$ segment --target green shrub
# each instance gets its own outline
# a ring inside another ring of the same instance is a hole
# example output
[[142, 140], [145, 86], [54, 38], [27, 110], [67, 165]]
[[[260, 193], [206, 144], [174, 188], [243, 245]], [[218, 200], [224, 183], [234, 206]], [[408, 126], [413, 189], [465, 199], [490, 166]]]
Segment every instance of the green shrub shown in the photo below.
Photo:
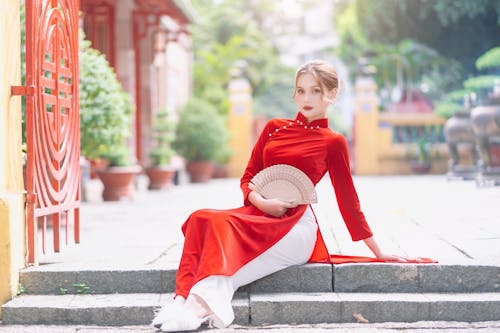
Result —
[[222, 117], [210, 103], [198, 98], [191, 98], [182, 109], [179, 115], [179, 120], [176, 131], [176, 138], [173, 144], [174, 149], [188, 161], [215, 160], [218, 154], [219, 149], [223, 147], [226, 142], [227, 136], [227, 130], [224, 124]]
[[168, 116], [168, 112], [162, 110], [156, 114], [153, 122], [152, 131], [153, 138], [156, 142], [156, 146], [150, 151], [149, 156], [151, 162], [153, 166], [164, 166], [169, 164], [171, 158], [175, 155], [175, 151], [171, 147], [173, 141], [175, 137], [175, 127], [173, 123], [169, 121]]
[[486, 52], [481, 56], [478, 58], [475, 64], [477, 69], [481, 71], [489, 69], [500, 68], [500, 46], [493, 48]]
[[102, 157], [107, 158], [118, 149], [126, 146], [126, 141], [130, 134], [131, 117], [133, 109], [130, 96], [124, 92], [112, 68], [102, 54], [90, 47], [90, 42], [85, 40], [81, 36], [80, 41], [80, 130], [81, 154], [90, 160]]

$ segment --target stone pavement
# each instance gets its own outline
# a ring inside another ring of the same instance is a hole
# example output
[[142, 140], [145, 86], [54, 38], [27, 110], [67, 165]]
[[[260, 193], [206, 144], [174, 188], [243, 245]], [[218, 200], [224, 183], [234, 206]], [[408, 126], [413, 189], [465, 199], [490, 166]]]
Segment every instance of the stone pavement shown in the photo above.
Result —
[[[431, 257], [443, 264], [478, 265], [484, 264], [500, 266], [500, 187], [477, 188], [475, 182], [457, 181], [447, 181], [444, 176], [408, 176], [354, 177], [363, 210], [380, 245], [386, 251], [401, 255]], [[82, 227], [81, 244], [63, 248], [60, 254], [47, 253], [41, 257], [40, 264], [48, 268], [85, 268], [176, 269], [182, 248], [182, 237], [180, 226], [192, 211], [201, 208], [230, 208], [240, 206], [242, 197], [237, 179], [214, 180], [205, 184], [182, 184], [167, 191], [153, 192], [146, 190], [146, 179], [142, 176], [137, 183], [138, 190], [134, 201], [102, 202], [100, 198], [101, 184], [93, 180], [88, 186], [88, 202], [82, 204], [81, 215]], [[259, 327], [243, 327], [234, 325], [227, 329], [213, 332], [258, 331], [311, 332], [324, 331], [349, 332], [500, 332], [500, 317], [498, 322], [436, 322], [347, 324], [284, 325]], [[314, 207], [326, 241], [332, 252], [357, 255], [371, 255], [362, 242], [352, 242], [339, 214], [329, 179], [325, 178], [317, 187], [319, 202]], [[0, 326], [0, 333], [36, 332], [75, 333], [107, 332], [111, 333], [154, 332], [151, 327], [143, 326], [120, 327], [70, 326]]]
[[[287, 325], [273, 325], [262, 327], [247, 327], [235, 325], [225, 329], [200, 329], [199, 332], [215, 333], [232, 332], [252, 333], [267, 332], [290, 332], [313, 333], [320, 332], [343, 333], [434, 333], [438, 332], [445, 333], [495, 333], [500, 332], [500, 322], [483, 322], [469, 323], [447, 322], [418, 322], [416, 323], [390, 323], [368, 324], [331, 324], [299, 325], [295, 326]], [[0, 326], [0, 333], [154, 333], [158, 331], [148, 326], [101, 327], [89, 326]]]
[[[477, 187], [473, 181], [447, 181], [445, 176], [389, 176], [377, 177], [359, 176], [354, 178], [362, 208], [376, 238], [383, 250], [397, 254], [412, 256], [431, 257], [443, 264], [487, 264], [500, 265], [500, 187]], [[40, 263], [53, 265], [120, 266], [130, 267], [139, 266], [176, 268], [182, 248], [183, 239], [180, 227], [192, 211], [201, 208], [231, 208], [239, 206], [242, 200], [238, 179], [217, 179], [204, 184], [194, 184], [184, 183], [167, 191], [154, 192], [146, 190], [147, 180], [142, 176], [137, 183], [138, 190], [134, 201], [102, 202], [100, 197], [101, 185], [96, 179], [88, 185], [88, 202], [81, 204], [81, 244], [63, 248], [60, 254], [52, 254], [49, 245], [47, 254], [41, 257]], [[317, 186], [319, 201], [314, 207], [326, 242], [331, 252], [357, 255], [371, 255], [363, 242], [352, 242], [339, 213], [330, 181], [327, 176]]]

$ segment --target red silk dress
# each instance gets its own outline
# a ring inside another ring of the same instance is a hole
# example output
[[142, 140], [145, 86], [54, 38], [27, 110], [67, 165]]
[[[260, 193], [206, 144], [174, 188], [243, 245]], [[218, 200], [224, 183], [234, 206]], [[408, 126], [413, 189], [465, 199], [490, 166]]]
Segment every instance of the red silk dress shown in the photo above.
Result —
[[[328, 171], [341, 213], [353, 241], [365, 239], [371, 237], [372, 233], [361, 210], [350, 172], [348, 149], [346, 138], [330, 129], [326, 118], [313, 121], [309, 123], [302, 113], [298, 113], [296, 120], [272, 119], [267, 123], [256, 143], [245, 171], [241, 179], [241, 187], [244, 198], [244, 207], [226, 210], [204, 209], [193, 212], [182, 226], [185, 242], [176, 279], [176, 295], [187, 297], [192, 286], [207, 276], [216, 275], [232, 275], [240, 268], [264, 252], [285, 236], [298, 221], [306, 210], [307, 205], [301, 205], [290, 209], [282, 216], [278, 218], [264, 213], [252, 205], [248, 200], [248, 195], [251, 191], [248, 185], [253, 176], [263, 169], [276, 164], [288, 164], [305, 172], [316, 186]], [[329, 255], [318, 227], [316, 244], [309, 261], [327, 263], [360, 262], [380, 261], [375, 258]]]

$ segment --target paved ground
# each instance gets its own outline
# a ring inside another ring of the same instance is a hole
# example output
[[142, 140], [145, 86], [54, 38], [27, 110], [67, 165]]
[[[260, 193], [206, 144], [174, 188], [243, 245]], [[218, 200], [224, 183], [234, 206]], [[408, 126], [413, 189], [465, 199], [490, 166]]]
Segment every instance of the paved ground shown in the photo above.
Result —
[[[263, 327], [256, 327], [248, 328], [234, 325], [225, 329], [201, 329], [200, 332], [220, 333], [225, 332], [259, 333], [260, 332], [291, 332], [310, 333], [321, 332], [344, 333], [434, 333], [438, 332], [451, 333], [493, 333], [500, 332], [500, 322], [487, 322], [469, 323], [447, 322], [419, 322], [415, 323], [394, 323], [372, 324], [329, 324], [307, 325], [292, 326], [286, 325], [274, 325]], [[0, 326], [0, 333], [136, 333], [153, 333], [158, 332], [153, 328], [146, 326], [110, 327], [74, 326]]]
[[[442, 264], [489, 264], [500, 265], [500, 186], [478, 188], [474, 182], [460, 181], [447, 181], [444, 176], [392, 176], [388, 177], [354, 177], [363, 210], [381, 247], [388, 252], [411, 256], [423, 256], [435, 258]], [[138, 190], [134, 201], [102, 202], [100, 198], [101, 184], [93, 180], [88, 186], [88, 202], [82, 204], [81, 215], [82, 227], [81, 244], [65, 247], [60, 254], [53, 254], [49, 245], [46, 254], [41, 256], [40, 264], [49, 265], [55, 269], [71, 266], [98, 267], [153, 267], [176, 268], [182, 247], [181, 224], [193, 210], [206, 207], [217, 208], [230, 208], [240, 206], [242, 197], [237, 179], [214, 180], [205, 184], [183, 184], [167, 191], [153, 192], [146, 190], [146, 178], [141, 178], [137, 183]], [[213, 332], [257, 332], [261, 331], [312, 332], [330, 331], [339, 332], [500, 332], [500, 318], [497, 322], [477, 323], [429, 323], [338, 324], [293, 326], [273, 326], [248, 328], [235, 326]], [[349, 254], [370, 255], [362, 242], [352, 243], [340, 216], [331, 186], [327, 177], [317, 187], [319, 202], [315, 208], [325, 238], [331, 251]], [[38, 332], [42, 333], [155, 332], [151, 327], [110, 327], [0, 326], [0, 333]]]
[[[478, 188], [473, 181], [447, 181], [444, 176], [391, 176], [387, 177], [354, 177], [363, 210], [381, 247], [388, 252], [411, 256], [433, 257], [441, 263], [475, 264], [482, 263], [500, 265], [500, 186]], [[230, 208], [240, 206], [242, 198], [237, 179], [213, 180], [205, 184], [184, 184], [162, 192], [146, 191], [146, 178], [138, 180], [138, 190], [134, 201], [102, 202], [100, 197], [101, 185], [99, 181], [93, 181], [88, 185], [89, 201], [82, 204], [81, 214], [82, 226], [81, 245], [71, 245], [58, 254], [51, 253], [50, 239], [47, 254], [41, 257], [41, 264], [108, 266], [149, 266], [176, 267], [182, 247], [183, 238], [179, 227], [193, 210], [201, 208]], [[333, 191], [329, 179], [325, 178], [317, 186], [319, 203], [314, 206], [326, 241], [332, 252], [351, 254], [371, 255], [362, 242], [352, 242], [338, 211]]]

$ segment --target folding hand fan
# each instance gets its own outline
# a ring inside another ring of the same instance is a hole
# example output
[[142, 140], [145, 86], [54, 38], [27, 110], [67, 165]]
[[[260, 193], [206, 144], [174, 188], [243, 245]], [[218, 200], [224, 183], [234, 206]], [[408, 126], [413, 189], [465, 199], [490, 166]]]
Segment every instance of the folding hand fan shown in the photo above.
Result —
[[283, 164], [278, 164], [262, 170], [253, 177], [250, 182], [249, 188], [266, 198], [275, 198], [283, 201], [301, 204], [317, 203], [317, 197], [314, 185], [307, 175], [299, 169], [289, 165]]

